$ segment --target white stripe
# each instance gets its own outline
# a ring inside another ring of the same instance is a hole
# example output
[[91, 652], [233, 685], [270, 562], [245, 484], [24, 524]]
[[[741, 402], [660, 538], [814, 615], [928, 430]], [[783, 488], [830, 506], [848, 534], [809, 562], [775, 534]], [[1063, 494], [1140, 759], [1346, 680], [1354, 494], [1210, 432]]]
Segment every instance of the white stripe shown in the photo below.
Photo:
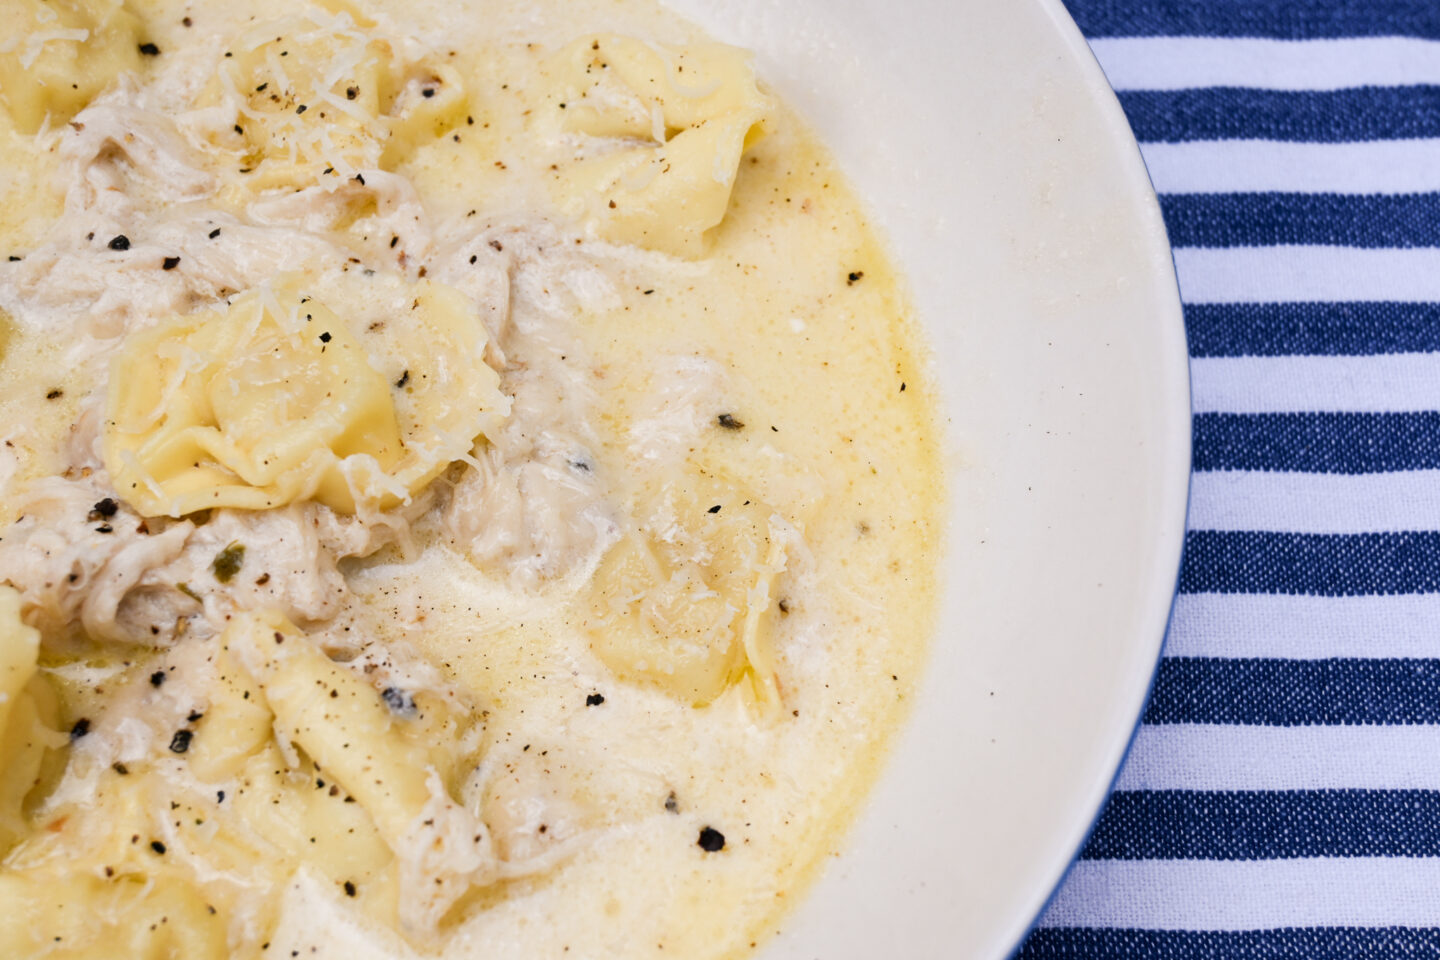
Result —
[[1263, 413], [1298, 412], [1400, 412], [1440, 410], [1440, 352], [1357, 356], [1208, 357], [1191, 359], [1192, 395], [1195, 412]]
[[1317, 246], [1272, 246], [1225, 249], [1180, 248], [1173, 251], [1183, 300], [1188, 303], [1297, 302], [1331, 302], [1377, 300], [1414, 301], [1440, 301], [1440, 249], [1364, 249]]
[[1386, 140], [1356, 143], [1296, 143], [1249, 140], [1141, 144], [1141, 150], [1156, 190], [1163, 194], [1229, 192], [1326, 192], [1347, 194], [1408, 193], [1440, 191], [1440, 139]]
[[1112, 86], [1118, 90], [1175, 90], [1200, 87], [1224, 86], [1282, 90], [1331, 90], [1370, 85], [1381, 86], [1440, 83], [1440, 41], [1397, 37], [1295, 41], [1196, 37], [1094, 39], [1089, 42]]
[[1125, 790], [1187, 790], [1434, 789], [1440, 782], [1440, 728], [1427, 725], [1336, 726], [1321, 725], [1288, 727], [1180, 724], [1141, 727], [1115, 788]]
[[1235, 531], [1254, 530], [1322, 534], [1440, 529], [1440, 469], [1376, 474], [1347, 475], [1243, 471], [1197, 472], [1192, 479], [1189, 518], [1190, 529]]
[[1072, 926], [1185, 930], [1233, 930], [1320, 926], [1440, 926], [1440, 858], [1387, 858], [1369, 857], [1242, 861], [1079, 861], [1040, 923], [1046, 927]]
[[1164, 652], [1166, 656], [1285, 658], [1376, 657], [1440, 658], [1440, 595], [1417, 595], [1330, 597], [1266, 595], [1189, 594], [1178, 597]]

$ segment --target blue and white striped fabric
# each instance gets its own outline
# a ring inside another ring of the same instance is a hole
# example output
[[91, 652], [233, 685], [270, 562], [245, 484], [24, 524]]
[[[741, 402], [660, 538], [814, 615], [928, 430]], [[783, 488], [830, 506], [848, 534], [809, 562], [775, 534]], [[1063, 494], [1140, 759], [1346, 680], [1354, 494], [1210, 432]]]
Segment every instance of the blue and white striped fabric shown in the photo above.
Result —
[[1440, 957], [1440, 0], [1066, 0], [1120, 96], [1157, 187], [1174, 250], [1188, 332], [1194, 388], [1194, 487], [1179, 598], [1158, 679], [1131, 757], [1076, 867], [1019, 955], [1024, 958], [1261, 958], [1309, 960]]

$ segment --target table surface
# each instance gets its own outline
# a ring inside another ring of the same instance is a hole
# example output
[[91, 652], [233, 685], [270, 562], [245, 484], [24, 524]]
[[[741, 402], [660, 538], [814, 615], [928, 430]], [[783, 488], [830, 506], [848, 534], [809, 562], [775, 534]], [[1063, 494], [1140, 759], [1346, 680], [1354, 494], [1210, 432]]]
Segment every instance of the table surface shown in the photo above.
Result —
[[1120, 97], [1155, 183], [1171, 239], [1185, 312], [1194, 391], [1193, 491], [1179, 596], [1154, 691], [1131, 755], [1081, 857], [1020, 953], [1023, 958], [1396, 958], [1440, 955], [1440, 3], [1435, 0], [1065, 0]]

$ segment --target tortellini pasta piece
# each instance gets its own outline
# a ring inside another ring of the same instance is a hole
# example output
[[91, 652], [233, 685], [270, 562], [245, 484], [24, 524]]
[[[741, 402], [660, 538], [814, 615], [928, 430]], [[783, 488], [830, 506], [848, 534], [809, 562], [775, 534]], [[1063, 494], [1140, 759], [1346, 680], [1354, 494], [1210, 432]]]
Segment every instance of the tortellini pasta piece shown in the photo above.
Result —
[[229, 307], [180, 318], [129, 337], [112, 367], [103, 442], [105, 463], [121, 496], [142, 514], [180, 516], [210, 508], [268, 509], [311, 498], [341, 512], [388, 507], [417, 493], [452, 462], [467, 455], [478, 436], [492, 432], [509, 409], [496, 373], [484, 360], [487, 332], [472, 305], [454, 289], [426, 281], [410, 285], [398, 280], [347, 273], [325, 295], [330, 306], [305, 291], [301, 279], [289, 276], [238, 297]]
[[627, 680], [650, 684], [697, 707], [707, 705], [733, 685], [745, 680], [745, 690], [755, 703], [769, 710], [778, 703], [779, 695], [767, 620], [773, 601], [775, 580], [785, 567], [785, 549], [773, 530], [774, 512], [736, 484], [694, 470], [674, 473], [659, 489], [639, 524], [613, 547], [597, 569], [592, 586], [588, 627], [592, 649], [608, 667]]
[[361, 170], [393, 169], [411, 153], [465, 120], [469, 103], [458, 73], [447, 64], [408, 60], [398, 45], [382, 37], [364, 17], [341, 6], [337, 14], [316, 10], [253, 28], [225, 61], [210, 94], [211, 101], [233, 104], [237, 112], [234, 133], [243, 144], [245, 183], [252, 189], [309, 185], [330, 177], [348, 179]]
[[247, 761], [272, 740], [273, 717], [259, 687], [228, 650], [223, 650], [215, 659], [215, 677], [208, 689], [210, 706], [197, 725], [193, 744], [188, 751], [189, 768], [202, 782], [213, 783], [232, 778], [244, 767]]
[[5, 729], [12, 709], [36, 671], [40, 639], [39, 631], [23, 623], [21, 616], [21, 598], [19, 592], [9, 586], [0, 586], [0, 732]]
[[55, 960], [109, 960], [120, 956], [132, 960], [222, 960], [229, 955], [224, 920], [188, 882], [172, 875], [123, 874], [109, 879], [70, 870], [53, 873], [38, 870], [0, 875], [0, 900], [6, 907], [0, 914], [0, 955], [7, 957], [46, 957]]
[[[452, 798], [435, 761], [434, 726], [406, 735], [395, 715], [418, 713], [416, 704], [403, 691], [384, 696], [356, 672], [331, 661], [312, 641], [280, 615], [271, 612], [244, 615], [226, 632], [227, 644], [248, 658], [275, 715], [277, 732], [299, 748], [358, 801], [395, 855], [400, 865], [400, 917], [409, 931], [422, 935], [434, 929], [450, 906], [474, 884], [492, 882], [498, 874], [491, 839], [482, 821]], [[465, 752], [465, 736], [437, 744], [451, 755]], [[443, 710], [441, 705], [431, 702], [427, 710]]]
[[6, 22], [0, 44], [0, 99], [20, 133], [33, 134], [48, 120], [52, 127], [64, 123], [113, 82], [119, 74], [140, 68], [140, 21], [117, 0], [8, 0], [3, 10]]
[[[228, 779], [215, 785], [227, 790], [226, 800], [212, 813], [214, 830], [196, 850], [212, 868], [269, 875], [278, 886], [302, 866], [331, 880], [338, 888], [349, 880], [365, 900], [367, 910], [380, 912], [387, 922], [393, 923], [395, 909], [394, 858], [366, 811], [336, 784], [329, 773], [308, 761], [289, 768], [273, 736]], [[242, 906], [268, 914], [276, 903], [252, 903]], [[207, 734], [197, 730], [196, 744]]]
[[26, 832], [23, 806], [26, 797], [38, 782], [46, 750], [59, 745], [64, 740], [53, 728], [55, 710], [52, 692], [36, 674], [40, 635], [38, 631], [22, 622], [20, 594], [12, 588], [0, 585], [0, 853]]
[[616, 148], [575, 162], [561, 177], [561, 200], [572, 212], [585, 217], [600, 236], [615, 242], [633, 244], [683, 257], [702, 255], [707, 233], [723, 221], [744, 151], [761, 135], [770, 104], [757, 88], [754, 72], [745, 51], [713, 42], [679, 47], [659, 45], [624, 36], [602, 35], [578, 39], [559, 54], [554, 64], [565, 131], [623, 140]]

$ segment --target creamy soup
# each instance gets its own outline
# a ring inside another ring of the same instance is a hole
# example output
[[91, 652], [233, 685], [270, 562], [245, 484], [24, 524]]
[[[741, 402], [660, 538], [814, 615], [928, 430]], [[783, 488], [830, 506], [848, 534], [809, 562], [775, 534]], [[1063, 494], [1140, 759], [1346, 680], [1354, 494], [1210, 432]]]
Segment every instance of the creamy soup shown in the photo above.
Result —
[[732, 957], [757, 949], [839, 842], [914, 688], [932, 618], [942, 493], [934, 396], [903, 286], [856, 197], [812, 133], [768, 92], [749, 58], [642, 0], [431, 3], [4, 0], [0, 63], [0, 504], [0, 954], [9, 957]]

